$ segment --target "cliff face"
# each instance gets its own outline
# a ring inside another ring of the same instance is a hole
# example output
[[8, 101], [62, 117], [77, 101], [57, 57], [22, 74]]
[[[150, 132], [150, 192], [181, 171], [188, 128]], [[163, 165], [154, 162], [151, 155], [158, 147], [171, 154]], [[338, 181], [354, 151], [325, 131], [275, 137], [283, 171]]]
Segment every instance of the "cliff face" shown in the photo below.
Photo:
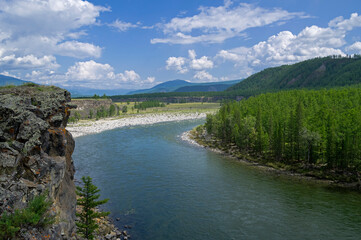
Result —
[[70, 93], [62, 89], [54, 87], [33, 86], [29, 87], [19, 87], [0, 89], [0, 214], [5, 211], [9, 212], [26, 206], [27, 202], [37, 195], [47, 193], [53, 202], [52, 210], [56, 217], [56, 223], [48, 229], [38, 229], [34, 231], [27, 231], [22, 233], [24, 238], [30, 238], [32, 233], [36, 239], [40, 239], [40, 234], [50, 235], [50, 239], [70, 239], [75, 230], [75, 213], [76, 197], [73, 179], [74, 175], [74, 169], [71, 156], [74, 149], [74, 141], [70, 133], [65, 129], [69, 115], [69, 109], [74, 107], [70, 104]]
[[112, 100], [110, 99], [73, 99], [71, 103], [77, 106], [76, 110], [71, 111], [72, 113], [70, 114], [75, 114], [73, 113], [78, 112], [81, 116], [83, 118], [88, 118], [91, 110], [92, 112], [93, 110], [93, 116], [95, 116], [97, 111], [103, 107], [105, 109], [109, 109], [109, 108], [112, 104]]

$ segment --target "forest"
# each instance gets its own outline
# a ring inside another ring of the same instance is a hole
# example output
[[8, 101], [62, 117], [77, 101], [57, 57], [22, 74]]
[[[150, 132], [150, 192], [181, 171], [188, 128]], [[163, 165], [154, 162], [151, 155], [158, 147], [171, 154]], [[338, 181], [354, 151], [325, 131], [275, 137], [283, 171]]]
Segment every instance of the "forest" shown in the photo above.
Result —
[[206, 120], [205, 127], [208, 133], [221, 140], [227, 146], [234, 145], [241, 152], [259, 157], [269, 162], [278, 162], [289, 165], [312, 169], [317, 168], [322, 170], [352, 173], [350, 178], [355, 178], [360, 173], [361, 167], [361, 113], [361, 85], [334, 89], [312, 90], [290, 90], [258, 95], [238, 102], [232, 101], [223, 103], [219, 111], [214, 115], [208, 115]]

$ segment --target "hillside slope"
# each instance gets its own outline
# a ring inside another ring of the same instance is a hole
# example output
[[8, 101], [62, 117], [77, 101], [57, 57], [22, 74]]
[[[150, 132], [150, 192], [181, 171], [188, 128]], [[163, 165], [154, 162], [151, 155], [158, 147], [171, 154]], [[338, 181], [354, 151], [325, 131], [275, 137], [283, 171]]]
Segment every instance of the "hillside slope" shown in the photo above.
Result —
[[253, 95], [258, 93], [281, 90], [284, 89], [307, 88], [325, 88], [351, 85], [361, 83], [361, 57], [347, 58], [339, 58], [326, 57], [322, 58], [316, 58], [291, 65], [287, 65], [266, 69], [249, 77], [243, 81], [227, 89], [227, 91], [236, 91], [243, 95]]
[[14, 85], [16, 86], [21, 85], [25, 83], [28, 83], [28, 81], [24, 81], [16, 78], [3, 75], [0, 75], [0, 86]]
[[168, 81], [157, 85], [150, 89], [144, 89], [133, 91], [126, 94], [128, 95], [139, 94], [152, 93], [156, 93], [179, 92], [204, 92], [217, 91], [215, 92], [223, 91], [227, 89], [233, 85], [241, 81], [241, 80], [224, 81], [220, 82], [198, 83], [193, 83], [183, 80], [171, 80], [173, 81]]
[[142, 89], [134, 91], [127, 93], [129, 95], [133, 94], [150, 93], [167, 92], [171, 92], [181, 87], [191, 85], [191, 83], [184, 80], [180, 80], [178, 79], [176, 80], [168, 81], [157, 85], [149, 89]]

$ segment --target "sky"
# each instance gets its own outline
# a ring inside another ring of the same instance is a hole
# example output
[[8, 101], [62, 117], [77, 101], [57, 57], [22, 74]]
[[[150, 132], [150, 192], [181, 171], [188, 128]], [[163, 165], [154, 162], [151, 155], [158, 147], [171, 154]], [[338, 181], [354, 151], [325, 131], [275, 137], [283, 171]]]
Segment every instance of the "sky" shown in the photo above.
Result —
[[361, 54], [361, 0], [260, 0], [256, 1], [250, 0], [120, 0], [0, 0], [0, 74], [11, 76], [41, 84], [49, 84], [64, 87], [80, 87], [98, 89], [137, 89], [148, 88], [163, 82], [180, 78], [192, 82], [214, 82], [241, 79], [266, 68], [289, 64], [321, 56]]

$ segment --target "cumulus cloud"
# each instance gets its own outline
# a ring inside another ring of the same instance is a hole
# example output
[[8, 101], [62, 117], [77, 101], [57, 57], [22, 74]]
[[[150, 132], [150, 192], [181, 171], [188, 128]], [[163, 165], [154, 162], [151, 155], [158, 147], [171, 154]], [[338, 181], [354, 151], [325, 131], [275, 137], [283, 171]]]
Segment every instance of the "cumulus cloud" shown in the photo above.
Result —
[[59, 67], [54, 56], [49, 56], [37, 57], [33, 55], [26, 55], [21, 57], [17, 57], [13, 54], [10, 55], [0, 56], [0, 69], [12, 70], [17, 69], [29, 69], [33, 68], [48, 69], [53, 69]]
[[166, 69], [169, 70], [175, 70], [179, 72], [180, 73], [184, 73], [188, 72], [188, 70], [185, 66], [186, 62], [186, 59], [182, 57], [169, 57], [166, 61]]
[[[292, 13], [278, 8], [270, 9], [266, 9], [249, 4], [242, 3], [233, 7], [233, 1], [226, 0], [223, 6], [215, 7], [199, 7], [200, 13], [190, 17], [179, 17], [173, 18], [170, 22], [163, 24], [158, 24], [158, 27], [161, 28], [166, 36], [165, 38], [155, 38], [150, 41], [152, 43], [190, 44], [199, 42], [220, 43], [232, 37], [244, 35], [244, 31], [251, 28], [265, 26], [274, 23], [291, 19], [297, 17], [308, 17], [302, 13]], [[200, 33], [198, 36], [195, 32]]]
[[138, 74], [133, 70], [127, 70], [123, 73], [119, 73], [117, 76], [121, 81], [126, 82], [137, 82], [141, 79], [139, 75], [140, 74]]
[[179, 73], [186, 73], [190, 70], [196, 70], [211, 69], [215, 66], [214, 65], [213, 61], [211, 60], [206, 56], [201, 56], [203, 57], [196, 59], [197, 55], [195, 51], [196, 50], [189, 50], [188, 53], [188, 58], [180, 57], [169, 57], [166, 62], [166, 69], [170, 70], [174, 70], [178, 72]]
[[86, 34], [85, 30], [80, 28], [96, 24], [96, 20], [100, 13], [109, 9], [95, 5], [87, 1], [79, 0], [20, 0], [14, 1], [0, 0], [1, 11], [0, 12], [0, 44], [2, 59], [2, 63], [5, 57], [17, 59], [12, 65], [21, 68], [22, 64], [25, 69], [43, 67], [47, 60], [51, 65], [48, 67], [54, 66], [55, 55], [67, 56], [79, 58], [92, 57], [99, 57], [101, 54], [101, 48], [90, 43], [73, 40], [78, 39]]
[[66, 74], [68, 78], [68, 79], [75, 80], [94, 80], [113, 79], [115, 78], [114, 69], [108, 64], [104, 64], [98, 63], [92, 60], [84, 62], [78, 62], [73, 66], [71, 66], [68, 70]]
[[196, 74], [192, 77], [195, 79], [197, 79], [203, 81], [217, 81], [218, 79], [213, 76], [209, 73], [204, 70], [202, 71], [196, 72]]
[[77, 62], [72, 66], [70, 66], [65, 74], [60, 74], [50, 70], [34, 70], [26, 75], [25, 79], [41, 84], [55, 84], [66, 87], [70, 86], [75, 87], [81, 87], [103, 89], [132, 88], [142, 86], [151, 86], [155, 81], [155, 77], [148, 77], [143, 80], [135, 70], [125, 70], [124, 72], [116, 73], [111, 65], [106, 63], [100, 63], [90, 60], [91, 61]]
[[341, 16], [336, 18], [329, 22], [329, 27], [334, 28], [335, 28], [346, 31], [350, 31], [354, 28], [357, 27], [361, 27], [361, 16], [358, 15], [358, 13], [352, 13], [349, 19], [345, 19]]
[[155, 77], [147, 77], [146, 82], [150, 83], [154, 83], [155, 81]]
[[198, 70], [213, 68], [213, 62], [206, 57], [207, 56], [202, 56], [201, 58], [197, 59], [192, 59], [190, 63], [190, 67], [193, 69]]
[[[348, 32], [357, 27], [361, 27], [361, 16], [353, 13], [349, 19], [343, 19], [342, 16], [332, 20], [327, 27], [323, 28], [315, 25], [305, 28], [297, 34], [287, 31], [283, 31], [270, 37], [266, 41], [262, 41], [250, 47], [240, 47], [228, 50], [222, 50], [217, 53], [216, 58], [225, 61], [235, 62], [235, 66], [241, 69], [247, 69], [247, 75], [250, 69], [259, 69], [270, 66], [274, 66], [293, 63], [316, 57], [320, 57], [334, 55], [346, 55], [342, 48], [346, 43], [345, 39]], [[346, 51], [361, 52], [361, 42], [357, 42], [345, 48]]]
[[116, 28], [117, 30], [122, 32], [126, 31], [131, 28], [136, 28], [140, 26], [140, 23], [134, 24], [128, 22], [124, 22], [118, 19], [113, 22], [114, 23], [107, 24], [108, 26]]
[[355, 42], [355, 43], [347, 47], [346, 50], [351, 52], [361, 54], [361, 42]]
[[58, 55], [74, 57], [75, 58], [85, 58], [91, 56], [96, 57], [100, 57], [101, 55], [101, 48], [92, 44], [79, 42], [77, 41], [68, 41], [57, 45], [57, 53]]

